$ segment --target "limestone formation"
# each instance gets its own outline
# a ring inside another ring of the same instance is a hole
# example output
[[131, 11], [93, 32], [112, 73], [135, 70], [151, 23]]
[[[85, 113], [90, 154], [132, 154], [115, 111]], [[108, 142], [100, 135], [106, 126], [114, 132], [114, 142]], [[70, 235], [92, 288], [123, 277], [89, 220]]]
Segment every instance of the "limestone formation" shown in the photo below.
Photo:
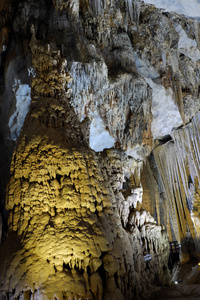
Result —
[[[124, 211], [121, 203], [127, 201], [121, 191], [126, 172], [126, 176], [130, 176], [134, 169], [138, 168], [133, 159], [129, 158], [124, 154], [119, 155], [117, 151], [105, 153], [106, 157], [98, 157], [88, 146], [81, 131], [80, 123], [66, 97], [67, 83], [65, 68], [66, 64], [58, 54], [48, 49], [48, 59], [43, 60], [44, 49], [36, 39], [32, 27], [32, 36], [31, 45], [33, 64], [36, 74], [32, 80], [32, 104], [16, 149], [13, 154], [10, 170], [10, 178], [7, 190], [6, 208], [9, 213], [8, 222], [10, 232], [16, 232], [20, 239], [20, 247], [16, 253], [12, 253], [12, 262], [10, 266], [3, 264], [1, 275], [2, 291], [10, 291], [13, 298], [18, 297], [28, 291], [36, 297], [74, 299], [78, 297], [84, 299], [100, 299], [108, 297], [112, 293], [118, 293], [122, 299], [130, 299], [136, 294], [141, 294], [143, 288], [151, 285], [157, 276], [160, 281], [168, 281], [168, 273], [163, 271], [163, 266], [167, 271], [168, 246], [166, 233], [147, 212], [137, 208], [137, 198], [129, 196], [128, 211]], [[65, 84], [58, 82], [58, 86], [53, 95], [49, 92], [48, 80], [57, 65], [55, 81], [59, 79], [58, 72], [65, 78]], [[152, 256], [152, 262], [148, 266], [144, 258], [147, 252]], [[112, 174], [115, 168], [119, 168], [117, 175], [121, 182], [117, 185], [117, 180]], [[57, 54], [58, 63], [51, 64]], [[156, 269], [151, 270], [151, 264], [157, 265]], [[167, 254], [160, 259], [162, 252]], [[121, 220], [125, 217], [122, 227]]]
[[89, 299], [116, 300], [148, 299], [155, 287], [171, 283], [168, 265], [170, 241], [177, 241], [181, 246], [180, 252], [182, 261], [199, 256], [200, 249], [199, 240], [200, 227], [199, 210], [199, 145], [200, 127], [199, 74], [200, 62], [199, 21], [166, 9], [159, 9], [140, 0], [88, 0], [18, 1], [7, 0], [0, 3], [0, 200], [0, 299]]
[[[192, 239], [196, 247], [197, 253], [199, 253], [199, 243], [198, 239], [199, 233], [199, 215], [198, 211], [199, 195], [198, 189], [199, 183], [199, 142], [197, 137], [199, 136], [199, 113], [192, 120], [192, 122], [186, 126], [173, 132], [173, 142], [171, 141], [155, 149], [154, 152], [155, 157], [161, 178], [162, 182], [162, 186], [166, 196], [166, 200], [170, 211], [171, 224], [170, 226], [175, 236], [173, 238], [179, 241], [179, 243], [183, 242], [187, 239]], [[179, 218], [180, 222], [176, 222]], [[189, 254], [185, 253], [186, 257]]]

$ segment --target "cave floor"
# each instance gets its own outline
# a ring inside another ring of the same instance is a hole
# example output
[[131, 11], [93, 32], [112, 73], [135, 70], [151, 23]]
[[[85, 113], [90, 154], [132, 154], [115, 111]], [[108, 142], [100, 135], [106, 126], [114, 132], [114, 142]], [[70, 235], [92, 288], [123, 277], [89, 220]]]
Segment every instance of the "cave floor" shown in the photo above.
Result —
[[200, 299], [200, 265], [198, 265], [198, 261], [190, 261], [190, 262], [182, 264], [177, 265], [174, 272], [175, 272], [172, 283], [170, 286], [161, 288], [150, 296], [148, 300], [162, 300], [171, 299], [169, 300], [178, 299], [184, 300], [187, 299]]

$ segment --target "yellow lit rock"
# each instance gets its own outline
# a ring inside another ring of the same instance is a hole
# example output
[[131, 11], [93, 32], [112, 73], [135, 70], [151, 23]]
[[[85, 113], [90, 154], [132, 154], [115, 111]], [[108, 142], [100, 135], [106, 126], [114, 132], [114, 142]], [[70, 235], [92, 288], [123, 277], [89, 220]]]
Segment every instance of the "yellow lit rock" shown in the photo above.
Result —
[[[144, 116], [144, 110], [149, 118], [151, 105], [146, 95], [150, 91], [143, 79], [127, 75], [130, 81], [126, 82], [127, 78], [120, 78], [115, 91], [109, 93], [108, 101], [113, 104], [112, 110], [107, 102], [107, 110], [101, 113], [103, 119], [108, 111], [115, 111], [118, 116], [116, 121], [112, 115], [109, 126], [117, 128], [118, 122], [124, 117], [120, 115], [117, 91], [126, 87], [127, 83], [135, 88], [135, 80], [146, 89], [140, 98], [148, 102], [142, 107], [138, 101], [139, 115], [127, 111], [126, 120], [130, 113], [130, 120], [124, 133], [123, 148], [106, 150], [102, 153], [97, 153], [90, 148], [81, 128], [81, 123], [69, 100], [72, 90], [67, 84], [73, 80], [67, 70], [67, 63], [58, 49], [38, 40], [35, 27], [31, 24], [31, 35], [30, 47], [32, 54], [32, 65], [35, 71], [31, 83], [32, 102], [12, 158], [10, 169], [10, 177], [7, 188], [6, 208], [8, 212], [8, 237], [2, 249], [0, 281], [0, 291], [12, 294], [13, 299], [62, 299], [66, 300], [75, 299], [131, 299], [141, 293], [142, 288], [152, 284], [155, 279], [166, 283], [168, 279], [167, 265], [169, 250], [167, 234], [146, 210], [150, 210], [147, 203], [141, 204], [140, 164], [125, 153], [130, 135], [132, 141], [138, 137], [133, 127], [146, 122]], [[148, 152], [152, 145], [151, 127], [149, 124], [139, 138], [144, 147], [144, 153]], [[156, 266], [149, 275], [144, 257], [147, 252], [152, 254], [152, 265]], [[54, 5], [59, 9], [66, 6], [62, 2], [54, 1]], [[126, 103], [120, 100], [121, 107]], [[72, 2], [68, 0], [66, 7]], [[9, 247], [13, 242], [15, 247]], [[133, 195], [132, 190], [138, 191]]]

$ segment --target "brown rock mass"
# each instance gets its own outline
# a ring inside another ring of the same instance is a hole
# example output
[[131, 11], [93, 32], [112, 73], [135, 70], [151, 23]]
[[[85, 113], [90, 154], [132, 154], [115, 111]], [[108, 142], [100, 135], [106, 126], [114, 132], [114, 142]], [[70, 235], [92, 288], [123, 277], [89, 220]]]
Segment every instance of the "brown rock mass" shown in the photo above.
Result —
[[199, 21], [195, 19], [162, 10], [138, 0], [97, 1], [89, 0], [47, 0], [35, 1], [31, 0], [13, 1], [9, 0], [0, 2], [0, 231], [0, 300], [27, 300], [68, 299], [119, 300], [148, 299], [158, 286], [169, 284], [171, 274], [169, 268], [170, 241], [181, 245], [179, 258], [183, 261], [199, 257], [200, 248], [199, 243], [200, 224], [199, 219], [200, 146], [199, 141], [200, 131], [199, 70], [200, 64]]

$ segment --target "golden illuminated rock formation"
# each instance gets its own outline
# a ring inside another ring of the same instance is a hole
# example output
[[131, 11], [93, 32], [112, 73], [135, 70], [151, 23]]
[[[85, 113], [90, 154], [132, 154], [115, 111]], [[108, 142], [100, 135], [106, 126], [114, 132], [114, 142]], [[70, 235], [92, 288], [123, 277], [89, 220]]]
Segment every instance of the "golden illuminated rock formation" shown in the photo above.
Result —
[[[88, 149], [80, 139], [73, 137], [73, 142], [77, 139], [77, 144], [72, 144], [69, 136], [63, 133], [62, 137], [55, 128], [48, 129], [32, 117], [34, 121], [29, 123], [30, 128], [27, 133], [32, 133], [30, 138], [25, 134], [21, 140], [13, 156], [11, 167], [11, 178], [8, 187], [8, 197], [6, 207], [9, 212], [9, 225], [10, 231], [16, 231], [20, 239], [20, 249], [12, 255], [11, 264], [2, 266], [1, 276], [2, 290], [14, 291], [14, 298], [28, 291], [36, 297], [56, 297], [60, 299], [70, 299], [77, 296], [83, 299], [100, 299], [109, 293], [121, 295], [119, 299], [131, 299], [135, 293], [141, 293], [142, 287], [152, 283], [157, 276], [162, 280], [168, 280], [162, 267], [167, 266], [168, 250], [168, 240], [165, 232], [146, 211], [134, 209], [128, 217], [127, 229], [122, 227], [114, 190], [111, 186], [107, 170], [101, 170], [101, 166], [93, 151]], [[143, 257], [149, 252], [153, 257], [146, 271], [146, 263]], [[51, 100], [47, 98], [48, 104], [52, 104]], [[132, 282], [131, 287], [127, 282]], [[72, 129], [69, 135], [73, 135]]]
[[[66, 61], [62, 59], [58, 51], [49, 49], [37, 41], [32, 27], [32, 39], [30, 44], [32, 51], [33, 66], [35, 74], [32, 79], [32, 103], [16, 148], [13, 155], [10, 170], [10, 179], [7, 188], [6, 208], [8, 212], [9, 237], [3, 247], [3, 252], [13, 235], [18, 241], [19, 245], [6, 259], [2, 266], [0, 278], [1, 284], [1, 291], [9, 291], [15, 299], [21, 295], [25, 298], [33, 295], [42, 299], [50, 299], [54, 297], [61, 299], [106, 299], [110, 297], [114, 299], [130, 299], [140, 293], [154, 282], [155, 278], [162, 282], [168, 282], [167, 264], [169, 249], [167, 236], [162, 226], [158, 226], [153, 217], [139, 206], [143, 190], [139, 186], [139, 168], [132, 158], [115, 150], [110, 150], [99, 156], [89, 148], [81, 130], [80, 123], [66, 95], [68, 91], [67, 84], [72, 78], [65, 72]], [[121, 187], [128, 177], [129, 187]], [[146, 254], [150, 255], [150, 262], [145, 261]], [[132, 188], [136, 191], [131, 193]]]
[[42, 1], [25, 0], [14, 2], [9, 0], [0, 2], [0, 204], [0, 235], [2, 242], [0, 246], [0, 300], [28, 299], [87, 299], [118, 300], [147, 299], [154, 286], [169, 283], [168, 259], [169, 255], [169, 241], [175, 241], [181, 245], [182, 260], [198, 256], [199, 250], [199, 121], [199, 69], [200, 65], [199, 36], [200, 27], [197, 20], [164, 11], [136, 0], [104, 1], [100, 0]]

